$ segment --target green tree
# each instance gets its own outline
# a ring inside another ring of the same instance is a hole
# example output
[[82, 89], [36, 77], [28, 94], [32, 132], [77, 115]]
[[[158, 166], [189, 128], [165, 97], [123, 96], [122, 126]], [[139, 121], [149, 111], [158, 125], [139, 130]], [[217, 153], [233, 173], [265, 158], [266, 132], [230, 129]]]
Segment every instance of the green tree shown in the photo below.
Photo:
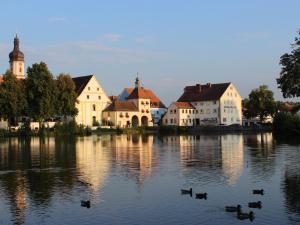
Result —
[[7, 71], [4, 75], [3, 77], [3, 81], [0, 86], [0, 117], [1, 117], [8, 120], [9, 127], [12, 123], [16, 121], [17, 117], [19, 117], [25, 114], [25, 111], [27, 104], [24, 85], [25, 80], [17, 80], [15, 75], [13, 75], [11, 71]]
[[249, 98], [244, 100], [244, 106], [246, 110], [245, 109], [244, 115], [248, 118], [255, 117], [259, 116], [261, 124], [268, 115], [271, 115], [272, 117], [276, 110], [276, 103], [274, 100], [273, 93], [271, 90], [270, 91], [266, 85], [263, 85], [258, 88], [253, 90], [252, 90], [250, 94], [249, 93]]
[[[293, 97], [299, 97], [300, 95], [300, 37], [295, 37], [295, 41], [292, 45], [292, 50], [290, 54], [286, 53], [280, 57], [280, 63], [282, 67], [281, 69], [280, 76], [277, 80], [278, 88], [280, 88], [282, 92], [284, 98]], [[300, 35], [300, 29], [297, 34]]]
[[73, 116], [77, 115], [78, 111], [75, 105], [77, 98], [77, 94], [75, 90], [75, 84], [69, 74], [62, 74], [64, 73], [60, 74], [55, 82], [56, 84], [55, 86], [57, 90], [56, 91], [55, 106], [56, 110], [55, 110], [57, 115], [61, 115], [65, 117], [68, 116]]
[[36, 63], [27, 69], [27, 76], [28, 76], [26, 84], [28, 103], [29, 108], [28, 112], [28, 116], [40, 122], [44, 121], [45, 119], [55, 115], [55, 110], [54, 101], [56, 94], [55, 92], [56, 90], [53, 77], [47, 66], [45, 62], [39, 62], [41, 63]]

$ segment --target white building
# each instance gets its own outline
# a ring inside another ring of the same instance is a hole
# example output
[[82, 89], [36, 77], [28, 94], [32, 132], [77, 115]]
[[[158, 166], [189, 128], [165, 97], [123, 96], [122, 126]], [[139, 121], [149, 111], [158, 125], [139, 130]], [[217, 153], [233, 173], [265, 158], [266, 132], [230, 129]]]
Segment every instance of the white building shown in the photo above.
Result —
[[101, 124], [102, 118], [102, 112], [111, 102], [107, 96], [99, 83], [94, 75], [85, 76], [73, 78], [73, 80], [76, 86], [76, 90], [78, 97], [77, 96], [76, 108], [78, 109], [78, 113], [75, 119], [76, 123], [91, 127], [97, 123]]
[[[242, 125], [242, 98], [235, 86], [231, 83], [224, 83], [214, 84], [208, 83], [204, 85], [197, 84], [193, 86], [187, 86], [184, 88], [184, 92], [177, 101], [178, 106], [178, 103], [182, 104], [183, 102], [188, 103], [191, 105], [189, 109], [184, 109], [178, 110], [179, 108], [176, 103], [172, 103], [168, 109], [168, 111], [163, 118], [163, 124], [166, 125], [192, 126], [205, 125], [218, 125], [222, 124], [226, 125], [237, 124]], [[177, 107], [176, 111], [175, 111], [178, 121], [171, 123], [171, 119], [175, 118], [174, 109]], [[188, 105], [184, 106], [188, 108]]]

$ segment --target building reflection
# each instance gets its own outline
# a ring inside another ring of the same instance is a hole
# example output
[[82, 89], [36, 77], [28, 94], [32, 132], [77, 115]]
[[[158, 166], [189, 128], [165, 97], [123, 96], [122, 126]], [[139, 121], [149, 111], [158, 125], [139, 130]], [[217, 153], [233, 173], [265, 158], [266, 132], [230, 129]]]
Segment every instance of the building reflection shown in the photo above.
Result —
[[120, 170], [121, 174], [125, 175], [125, 176], [135, 180], [135, 181], [139, 186], [143, 185], [147, 177], [150, 176], [154, 168], [158, 165], [159, 157], [159, 153], [155, 152], [153, 147], [154, 137], [146, 135], [119, 135], [117, 136], [111, 136], [110, 148], [114, 151], [113, 155], [114, 155], [116, 169]]
[[93, 136], [88, 137], [83, 137], [78, 139], [76, 143], [76, 161], [77, 173], [79, 180], [85, 183], [90, 185], [88, 186], [94, 194], [102, 188], [104, 184], [110, 168], [110, 162], [108, 152], [104, 151], [102, 144], [103, 141], [106, 142], [108, 138], [104, 136], [103, 137]]
[[209, 182], [213, 181], [218, 182], [223, 182], [224, 178], [230, 185], [234, 184], [242, 173], [244, 160], [243, 139], [242, 135], [224, 135], [220, 136], [212, 135], [199, 135], [195, 136], [170, 136], [164, 137], [163, 142], [168, 145], [176, 149], [180, 152], [180, 156], [181, 162], [184, 168], [183, 172], [185, 176], [194, 180], [199, 180]]

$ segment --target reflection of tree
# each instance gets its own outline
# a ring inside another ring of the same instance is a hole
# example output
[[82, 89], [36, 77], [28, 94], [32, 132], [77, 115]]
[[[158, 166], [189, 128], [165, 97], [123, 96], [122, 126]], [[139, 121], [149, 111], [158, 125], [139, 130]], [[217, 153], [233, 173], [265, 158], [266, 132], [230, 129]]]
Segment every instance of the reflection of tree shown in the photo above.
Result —
[[245, 135], [244, 137], [245, 143], [248, 148], [249, 160], [251, 164], [251, 170], [250, 172], [253, 176], [253, 178], [261, 180], [262, 179], [267, 179], [271, 177], [275, 172], [276, 161], [275, 152], [275, 146], [273, 138], [272, 133], [259, 133], [261, 134], [257, 134]]
[[300, 172], [299, 170], [298, 174], [293, 174], [291, 173], [287, 170], [285, 173], [284, 180], [283, 189], [285, 193], [285, 196], [288, 209], [293, 212], [300, 214]]
[[0, 183], [9, 199], [11, 208], [11, 212], [14, 218], [15, 224], [20, 224], [25, 222], [25, 211], [27, 203], [26, 200], [26, 195], [36, 205], [48, 205], [55, 191], [56, 190], [71, 189], [74, 185], [75, 177], [75, 173], [66, 168], [74, 168], [75, 160], [74, 141], [62, 141], [58, 139], [50, 138], [43, 139], [37, 138], [25, 139], [9, 139], [0, 145], [0, 170], [5, 171], [10, 171], [12, 172], [2, 174], [0, 177]]

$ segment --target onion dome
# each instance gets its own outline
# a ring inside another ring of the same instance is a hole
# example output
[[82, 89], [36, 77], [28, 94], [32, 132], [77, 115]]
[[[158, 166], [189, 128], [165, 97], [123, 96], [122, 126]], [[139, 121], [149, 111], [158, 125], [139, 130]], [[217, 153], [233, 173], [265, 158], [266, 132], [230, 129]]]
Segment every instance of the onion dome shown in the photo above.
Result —
[[19, 49], [19, 39], [17, 35], [16, 36], [14, 39], [14, 48], [13, 50], [9, 55], [10, 62], [15, 61], [24, 61], [24, 55]]

